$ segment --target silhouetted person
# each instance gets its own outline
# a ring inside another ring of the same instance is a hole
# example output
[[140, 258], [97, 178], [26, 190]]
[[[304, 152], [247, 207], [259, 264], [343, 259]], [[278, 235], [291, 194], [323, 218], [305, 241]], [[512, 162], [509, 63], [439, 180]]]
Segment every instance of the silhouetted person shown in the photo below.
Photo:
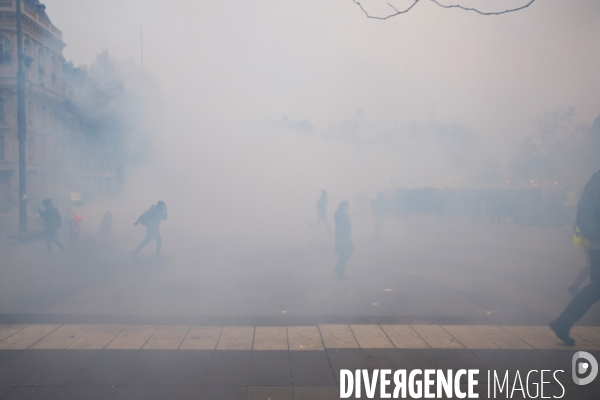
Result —
[[585, 187], [577, 208], [576, 226], [578, 227], [582, 235], [589, 243], [590, 271], [590, 283], [581, 290], [573, 299], [560, 316], [549, 325], [559, 339], [563, 341], [566, 345], [575, 345], [575, 340], [569, 336], [569, 332], [574, 324], [581, 319], [593, 304], [600, 300], [600, 171], [593, 175]]
[[106, 212], [103, 216], [101, 224], [99, 230], [99, 234], [103, 237], [107, 237], [111, 235], [112, 227], [112, 215], [110, 212]]
[[44, 223], [44, 237], [48, 254], [52, 253], [53, 249], [52, 243], [53, 244], [57, 245], [62, 252], [64, 250], [64, 246], [57, 238], [57, 231], [62, 225], [62, 219], [58, 210], [54, 208], [50, 199], [45, 199], [43, 202], [44, 210], [39, 210], [39, 214]]
[[137, 219], [134, 225], [142, 224], [146, 226], [146, 236], [137, 248], [133, 252], [133, 256], [137, 258], [138, 253], [149, 243], [153, 240], [156, 240], [156, 256], [161, 257], [162, 236], [160, 234], [160, 225], [162, 221], [167, 219], [167, 209], [166, 204], [162, 201], [158, 201], [157, 205], [154, 205]]
[[321, 190], [321, 195], [317, 203], [317, 221], [309, 226], [312, 227], [318, 225], [322, 222], [324, 223], [327, 230], [330, 230], [326, 217], [326, 213], [329, 200], [326, 190]]
[[335, 251], [338, 255], [338, 260], [336, 265], [334, 271], [339, 279], [346, 279], [345, 271], [346, 265], [354, 251], [354, 249], [351, 238], [352, 234], [352, 230], [348, 214], [349, 208], [349, 204], [347, 201], [343, 201], [339, 204], [338, 209], [334, 215], [335, 223]]

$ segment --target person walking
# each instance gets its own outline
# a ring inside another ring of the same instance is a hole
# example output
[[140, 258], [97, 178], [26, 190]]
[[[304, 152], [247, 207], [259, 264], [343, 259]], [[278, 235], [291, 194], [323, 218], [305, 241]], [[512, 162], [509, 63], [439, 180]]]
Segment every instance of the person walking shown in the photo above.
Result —
[[156, 257], [162, 257], [161, 249], [162, 245], [162, 237], [160, 233], [160, 225], [162, 221], [167, 219], [167, 209], [166, 204], [162, 201], [158, 201], [156, 205], [154, 205], [137, 219], [134, 225], [136, 226], [141, 224], [146, 226], [146, 236], [139, 245], [132, 253], [135, 259], [137, 257], [139, 252], [149, 243], [153, 240], [156, 240]]
[[53, 244], [57, 245], [62, 252], [64, 249], [64, 245], [57, 239], [58, 230], [62, 225], [62, 219], [59, 212], [52, 204], [51, 199], [45, 199], [42, 203], [44, 207], [44, 210], [39, 210], [40, 217], [44, 223], [44, 237], [47, 248], [47, 253], [50, 254], [53, 252]]
[[326, 190], [321, 190], [321, 195], [317, 202], [317, 221], [310, 225], [309, 228], [316, 226], [323, 222], [328, 232], [331, 230], [326, 217], [327, 208], [329, 200]]
[[335, 273], [340, 280], [347, 279], [346, 273], [346, 266], [351, 256], [354, 252], [354, 247], [351, 240], [352, 234], [352, 229], [348, 213], [349, 209], [349, 205], [348, 201], [343, 201], [339, 204], [338, 209], [334, 215], [335, 223], [335, 251], [338, 255], [338, 260], [334, 270]]
[[99, 232], [100, 236], [104, 238], [111, 236], [112, 232], [112, 215], [110, 212], [107, 212], [103, 215], [102, 220], [100, 225]]
[[579, 229], [582, 235], [589, 243], [590, 273], [590, 283], [583, 288], [572, 300], [566, 308], [558, 318], [550, 323], [549, 325], [559, 339], [567, 345], [571, 346], [575, 345], [575, 340], [569, 335], [570, 331], [574, 324], [582, 318], [591, 307], [594, 304], [600, 300], [600, 170], [592, 176], [585, 187], [577, 208], [576, 225]]

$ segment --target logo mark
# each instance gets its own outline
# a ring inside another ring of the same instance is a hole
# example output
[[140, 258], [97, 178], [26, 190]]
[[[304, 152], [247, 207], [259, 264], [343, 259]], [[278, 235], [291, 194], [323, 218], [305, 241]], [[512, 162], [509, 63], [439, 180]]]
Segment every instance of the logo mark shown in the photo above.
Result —
[[[590, 383], [595, 379], [598, 374], [598, 363], [596, 359], [591, 354], [584, 351], [579, 351], [574, 354], [572, 361], [572, 377], [575, 384], [580, 385], [586, 385]], [[581, 378], [577, 375], [583, 375], [587, 373], [589, 370], [589, 374], [587, 377]]]

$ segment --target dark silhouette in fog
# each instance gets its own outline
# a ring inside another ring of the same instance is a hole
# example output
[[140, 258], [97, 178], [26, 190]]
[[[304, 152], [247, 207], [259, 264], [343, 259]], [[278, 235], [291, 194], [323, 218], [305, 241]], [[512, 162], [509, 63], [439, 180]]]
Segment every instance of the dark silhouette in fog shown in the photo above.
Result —
[[[382, 218], [387, 211], [407, 219], [414, 216], [433, 215], [444, 221], [456, 221], [460, 219], [467, 218], [474, 222], [478, 222], [484, 219], [502, 224], [512, 221], [516, 225], [561, 227], [570, 225], [575, 216], [576, 195], [569, 187], [554, 187], [547, 195], [545, 200], [543, 190], [539, 187], [519, 188], [497, 188], [493, 187], [484, 189], [460, 188], [446, 188], [442, 189], [425, 187], [412, 189], [397, 188], [390, 192], [389, 201], [381, 194], [375, 199], [371, 201], [371, 207], [376, 218]], [[383, 209], [379, 207], [379, 202], [384, 205]], [[575, 198], [572, 205], [570, 197]]]
[[348, 213], [349, 209], [349, 204], [347, 201], [343, 201], [339, 204], [338, 209], [334, 215], [335, 223], [335, 251], [338, 255], [338, 260], [336, 265], [334, 271], [339, 279], [345, 279], [346, 277], [345, 273], [346, 265], [354, 251], [354, 247], [352, 243], [352, 229]]
[[111, 235], [112, 233], [112, 215], [110, 212], [106, 212], [103, 216], [100, 226], [99, 231], [100, 236], [103, 237], [107, 237]]
[[44, 223], [44, 237], [48, 254], [52, 253], [53, 249], [52, 243], [56, 245], [63, 251], [65, 246], [57, 239], [57, 231], [62, 225], [62, 220], [59, 212], [52, 204], [51, 199], [45, 199], [43, 202], [44, 210], [39, 210], [40, 217]]
[[590, 180], [585, 187], [577, 208], [576, 226], [578, 227], [582, 235], [589, 243], [590, 271], [590, 282], [582, 291], [577, 294], [559, 317], [549, 324], [551, 328], [555, 333], [558, 338], [568, 345], [575, 345], [575, 340], [569, 336], [570, 330], [575, 323], [583, 317], [593, 304], [600, 300], [600, 170], [590, 178]]
[[139, 245], [133, 252], [134, 259], [136, 258], [140, 251], [149, 243], [153, 240], [156, 240], [156, 256], [161, 258], [162, 237], [160, 234], [160, 225], [162, 221], [167, 219], [167, 209], [166, 204], [162, 201], [158, 201], [156, 205], [154, 205], [137, 219], [134, 225], [136, 226], [141, 224], [146, 226], [146, 236]]
[[329, 200], [326, 190], [321, 190], [321, 195], [317, 203], [317, 221], [310, 225], [310, 227], [318, 226], [322, 221], [329, 232], [331, 230], [326, 217], [326, 213]]

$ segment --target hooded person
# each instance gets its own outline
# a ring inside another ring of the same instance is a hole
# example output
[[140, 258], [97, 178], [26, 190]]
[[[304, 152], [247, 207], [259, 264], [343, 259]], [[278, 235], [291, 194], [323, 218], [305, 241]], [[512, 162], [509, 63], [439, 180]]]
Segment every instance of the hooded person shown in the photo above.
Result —
[[311, 224], [308, 228], [316, 226], [323, 222], [327, 230], [330, 231], [330, 228], [326, 216], [329, 199], [326, 190], [322, 189], [321, 194], [316, 204], [317, 208], [317, 221]]
[[574, 346], [575, 340], [569, 334], [573, 325], [583, 317], [593, 304], [600, 300], [600, 171], [597, 171], [587, 183], [577, 207], [576, 225], [584, 238], [588, 241], [590, 268], [590, 283], [577, 294], [559, 317], [553, 321], [549, 325], [559, 339], [567, 345]]
[[162, 245], [162, 237], [160, 233], [160, 225], [162, 221], [167, 219], [167, 209], [166, 204], [162, 201], [158, 201], [157, 204], [152, 206], [138, 218], [134, 224], [136, 226], [141, 224], [146, 226], [146, 235], [138, 247], [132, 253], [135, 259], [144, 247], [153, 240], [156, 240], [156, 249], [155, 251], [156, 257], [162, 257], [161, 249]]
[[345, 274], [346, 266], [351, 256], [354, 252], [354, 247], [352, 243], [352, 229], [348, 213], [349, 209], [349, 205], [348, 201], [343, 201], [339, 204], [338, 209], [334, 215], [335, 225], [335, 251], [338, 255], [338, 260], [336, 265], [334, 271], [339, 279], [345, 279], [347, 278]]
[[51, 199], [45, 199], [42, 203], [44, 207], [44, 210], [40, 210], [39, 213], [40, 217], [44, 223], [44, 237], [48, 254], [52, 253], [53, 249], [53, 244], [57, 245], [62, 252], [64, 250], [64, 246], [57, 238], [58, 229], [62, 226], [62, 219], [59, 212], [52, 204]]

